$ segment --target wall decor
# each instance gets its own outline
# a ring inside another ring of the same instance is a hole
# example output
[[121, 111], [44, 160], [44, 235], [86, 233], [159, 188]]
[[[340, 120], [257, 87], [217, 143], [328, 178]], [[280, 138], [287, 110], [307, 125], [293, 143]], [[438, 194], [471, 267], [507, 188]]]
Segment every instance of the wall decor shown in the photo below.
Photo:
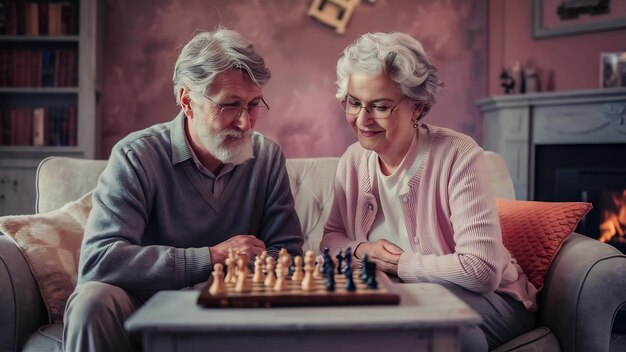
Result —
[[344, 34], [348, 23], [356, 7], [360, 4], [360, 0], [313, 0], [308, 12], [308, 15], [327, 25], [333, 27], [337, 33]]
[[622, 0], [587, 0], [583, 1], [577, 0], [533, 0], [533, 37], [536, 39], [580, 34], [594, 32], [626, 28], [626, 1]]
[[600, 87], [605, 88], [626, 87], [626, 52], [610, 52], [608, 53], [601, 53], [600, 62]]

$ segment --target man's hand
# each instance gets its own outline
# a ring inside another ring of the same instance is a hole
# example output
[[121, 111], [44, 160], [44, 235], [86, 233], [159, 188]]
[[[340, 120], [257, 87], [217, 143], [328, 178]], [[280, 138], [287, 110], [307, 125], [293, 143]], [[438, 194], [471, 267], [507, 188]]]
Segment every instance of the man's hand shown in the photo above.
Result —
[[217, 263], [224, 263], [228, 255], [228, 248], [244, 250], [252, 257], [259, 255], [262, 251], [266, 249], [265, 244], [260, 240], [254, 236], [250, 235], [237, 235], [212, 247], [209, 247], [209, 251], [213, 265]]
[[368, 260], [376, 263], [377, 269], [381, 270], [394, 275], [397, 275], [398, 263], [403, 250], [396, 245], [386, 240], [382, 239], [374, 242], [364, 242], [358, 245], [354, 253], [357, 258], [363, 258], [366, 253], [368, 256]]

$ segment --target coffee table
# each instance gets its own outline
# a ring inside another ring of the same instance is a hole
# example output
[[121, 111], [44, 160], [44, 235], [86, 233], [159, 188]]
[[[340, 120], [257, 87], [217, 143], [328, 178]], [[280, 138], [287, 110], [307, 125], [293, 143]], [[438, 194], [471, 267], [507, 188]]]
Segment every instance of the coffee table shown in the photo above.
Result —
[[125, 326], [128, 332], [141, 334], [145, 351], [224, 351], [229, 352], [246, 351], [297, 352], [360, 351], [460, 351], [460, 327], [481, 322], [479, 315], [443, 286], [431, 283], [396, 283], [396, 287], [401, 298], [400, 305], [323, 307], [263, 308], [204, 308], [197, 305], [198, 291], [160, 291], [126, 321]]

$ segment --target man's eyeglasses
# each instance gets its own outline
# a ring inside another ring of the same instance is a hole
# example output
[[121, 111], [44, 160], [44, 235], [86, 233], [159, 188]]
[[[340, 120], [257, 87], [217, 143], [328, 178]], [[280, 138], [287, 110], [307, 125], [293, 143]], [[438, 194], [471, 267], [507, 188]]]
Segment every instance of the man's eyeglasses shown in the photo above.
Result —
[[266, 115], [270, 108], [263, 98], [253, 104], [249, 104], [247, 108], [236, 106], [218, 104], [204, 94], [204, 98], [208, 99], [211, 103], [220, 108], [220, 112], [219, 114], [220, 118], [229, 122], [235, 121], [240, 118], [244, 110], [247, 110], [250, 118], [252, 119], [256, 119], [264, 117]]
[[341, 105], [344, 111], [349, 115], [358, 116], [363, 108], [365, 109], [370, 116], [375, 119], [385, 119], [389, 117], [399, 106], [404, 100], [404, 96], [396, 106], [391, 106], [386, 103], [375, 103], [368, 106], [363, 105], [360, 101], [354, 98], [348, 96], [343, 100], [341, 101]]

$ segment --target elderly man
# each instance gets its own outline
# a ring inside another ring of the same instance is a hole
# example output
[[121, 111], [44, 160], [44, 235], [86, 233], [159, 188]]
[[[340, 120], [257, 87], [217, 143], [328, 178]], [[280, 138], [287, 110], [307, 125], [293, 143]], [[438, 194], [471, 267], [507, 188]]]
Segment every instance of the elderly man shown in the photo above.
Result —
[[270, 78], [270, 72], [252, 46], [236, 32], [219, 27], [216, 31], [199, 33], [183, 48], [175, 66], [173, 80], [175, 97], [182, 110], [173, 120], [132, 133], [115, 145], [105, 170], [99, 179], [81, 250], [78, 285], [68, 302], [65, 314], [64, 349], [68, 351], [127, 351], [136, 347], [137, 342], [124, 332], [124, 321], [155, 292], [166, 289], [180, 289], [201, 283], [208, 279], [215, 263], [224, 263], [229, 248], [243, 249], [254, 256], [265, 250], [274, 257], [282, 247], [293, 255], [301, 254], [303, 238], [290, 191], [284, 156], [279, 146], [253, 130], [256, 123], [269, 109], [261, 89]]

